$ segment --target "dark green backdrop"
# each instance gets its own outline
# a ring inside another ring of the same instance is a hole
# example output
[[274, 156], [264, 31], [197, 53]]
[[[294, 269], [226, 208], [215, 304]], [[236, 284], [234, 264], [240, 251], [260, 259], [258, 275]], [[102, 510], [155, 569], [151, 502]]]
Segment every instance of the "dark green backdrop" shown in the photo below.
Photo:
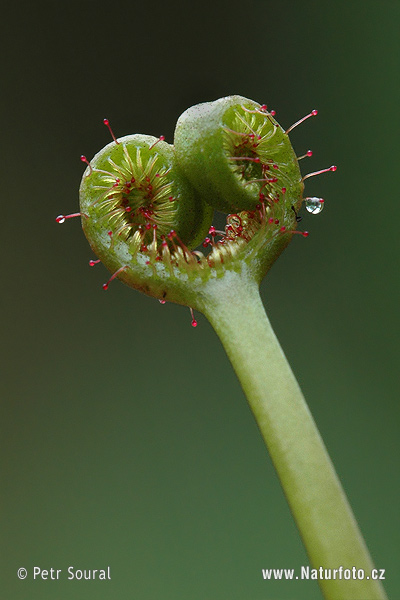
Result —
[[[392, 599], [399, 598], [399, 395], [398, 391], [399, 285], [399, 46], [400, 7], [397, 1], [354, 0], [349, 2], [242, 0], [196, 2], [92, 2], [19, 4], [2, 15], [1, 99], [2, 375], [2, 469], [3, 477], [2, 596], [8, 600], [94, 600], [132, 598], [143, 600], [318, 600], [321, 596], [315, 582], [263, 582], [260, 569], [308, 564], [278, 482], [236, 378], [215, 334], [201, 315], [197, 329], [192, 329], [187, 308], [161, 304], [114, 282], [106, 294], [100, 287], [108, 276], [103, 267], [88, 268], [91, 253], [77, 220], [58, 227], [55, 215], [77, 211], [82, 152], [90, 157], [110, 140], [101, 119], [109, 117], [117, 136], [132, 133], [164, 134], [170, 142], [179, 114], [190, 105], [236, 92], [269, 105], [285, 127], [316, 107], [320, 114], [292, 134], [296, 151], [314, 150], [303, 172], [337, 164], [339, 170], [308, 182], [307, 194], [326, 197], [326, 209], [319, 217], [303, 216], [310, 238], [297, 236], [263, 283], [262, 292], [272, 323], [292, 364], [347, 491], [376, 564], [386, 570], [386, 588]], [[65, 581], [69, 565], [79, 568], [111, 568], [111, 582]], [[32, 581], [32, 567], [63, 569], [63, 581]], [[18, 567], [28, 568], [28, 578], [21, 582], [16, 575]]]

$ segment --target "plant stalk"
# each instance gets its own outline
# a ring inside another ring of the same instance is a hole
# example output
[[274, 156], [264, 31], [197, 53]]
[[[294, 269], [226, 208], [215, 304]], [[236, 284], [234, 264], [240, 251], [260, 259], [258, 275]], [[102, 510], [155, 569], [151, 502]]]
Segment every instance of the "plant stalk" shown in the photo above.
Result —
[[325, 600], [385, 600], [387, 597], [379, 581], [371, 579], [371, 572], [374, 566], [349, 504], [323, 442], [297, 382], [269, 322], [260, 297], [258, 286], [252, 278], [228, 271], [223, 278], [210, 282], [203, 297], [201, 309], [211, 323], [221, 340], [241, 384], [271, 457], [309, 557], [312, 568], [337, 569], [363, 569], [369, 580], [338, 579], [318, 579]]

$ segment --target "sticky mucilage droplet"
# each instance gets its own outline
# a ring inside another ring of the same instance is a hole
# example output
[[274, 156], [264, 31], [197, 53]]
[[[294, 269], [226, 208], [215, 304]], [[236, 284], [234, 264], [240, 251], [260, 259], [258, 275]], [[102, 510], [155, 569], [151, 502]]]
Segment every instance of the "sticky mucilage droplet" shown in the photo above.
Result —
[[308, 212], [315, 215], [321, 213], [324, 207], [324, 201], [322, 198], [314, 197], [309, 197], [304, 199], [304, 201], [306, 209]]

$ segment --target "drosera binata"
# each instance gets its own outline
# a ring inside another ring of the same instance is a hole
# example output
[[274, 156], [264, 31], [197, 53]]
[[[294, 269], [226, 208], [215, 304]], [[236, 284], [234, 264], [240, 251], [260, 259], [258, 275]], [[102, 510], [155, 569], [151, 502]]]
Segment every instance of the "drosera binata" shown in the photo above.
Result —
[[[131, 135], [116, 139], [107, 118], [104, 122], [114, 139], [89, 162], [84, 155], [80, 159], [87, 165], [80, 188], [80, 213], [56, 217], [59, 224], [74, 216], [81, 216], [82, 228], [97, 259], [89, 260], [92, 266], [100, 260], [111, 273], [104, 289], [115, 279], [158, 299], [161, 304], [170, 301], [190, 307], [192, 327], [198, 326], [193, 310], [204, 313], [218, 334], [238, 377], [274, 464], [313, 568], [350, 569], [355, 566], [370, 574], [373, 564], [341, 485], [301, 391], [269, 322], [259, 295], [260, 283], [276, 259], [295, 236], [307, 238], [310, 233], [298, 229], [303, 203], [308, 213], [319, 214], [326, 203], [322, 198], [303, 196], [305, 182], [312, 177], [337, 170], [335, 165], [302, 175], [298, 161], [313, 157], [311, 150], [297, 157], [290, 142], [289, 132], [318, 113], [315, 109], [285, 130], [267, 106], [237, 95], [197, 105], [184, 112], [177, 122], [173, 147], [161, 136]], [[325, 600], [384, 600], [386, 596], [380, 582], [371, 578], [353, 579], [336, 578], [318, 580]], [[225, 225], [219, 229], [212, 223], [215, 210], [225, 213]]]

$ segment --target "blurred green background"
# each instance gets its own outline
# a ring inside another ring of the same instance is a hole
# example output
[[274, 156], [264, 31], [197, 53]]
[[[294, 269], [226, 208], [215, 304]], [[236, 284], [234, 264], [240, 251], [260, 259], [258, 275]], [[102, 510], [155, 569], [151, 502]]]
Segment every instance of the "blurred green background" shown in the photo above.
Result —
[[[307, 194], [324, 196], [327, 206], [319, 217], [304, 214], [303, 225], [312, 233], [306, 241], [298, 235], [264, 281], [262, 291], [271, 321], [299, 380], [341, 478], [377, 566], [386, 569], [386, 588], [391, 598], [399, 598], [399, 406], [398, 377], [399, 301], [398, 147], [400, 88], [400, 4], [396, 1], [289, 1], [249, 0], [172, 2], [57, 3], [40, 2], [3, 9], [1, 74], [2, 212], [2, 466], [3, 482], [1, 587], [6, 600], [139, 598], [143, 600], [320, 600], [316, 582], [264, 582], [261, 568], [298, 568], [308, 562], [275, 474], [241, 390], [218, 339], [202, 315], [193, 330], [187, 308], [157, 302], [114, 282], [106, 294], [100, 286], [109, 276], [101, 265], [89, 269], [88, 260], [93, 257], [77, 220], [58, 226], [54, 216], [77, 211], [82, 152], [90, 157], [111, 139], [101, 120], [108, 116], [117, 136], [133, 133], [163, 134], [171, 142], [176, 118], [190, 105], [238, 92], [276, 109], [279, 122], [286, 127], [316, 107], [320, 115], [292, 133], [292, 140], [299, 155], [311, 147], [315, 156], [302, 162], [304, 173], [337, 163], [338, 171], [307, 181]], [[111, 582], [66, 581], [66, 569], [70, 566], [89, 569], [111, 567]], [[32, 581], [32, 567], [64, 569], [61, 581]], [[16, 578], [19, 566], [29, 569], [26, 581]]]

